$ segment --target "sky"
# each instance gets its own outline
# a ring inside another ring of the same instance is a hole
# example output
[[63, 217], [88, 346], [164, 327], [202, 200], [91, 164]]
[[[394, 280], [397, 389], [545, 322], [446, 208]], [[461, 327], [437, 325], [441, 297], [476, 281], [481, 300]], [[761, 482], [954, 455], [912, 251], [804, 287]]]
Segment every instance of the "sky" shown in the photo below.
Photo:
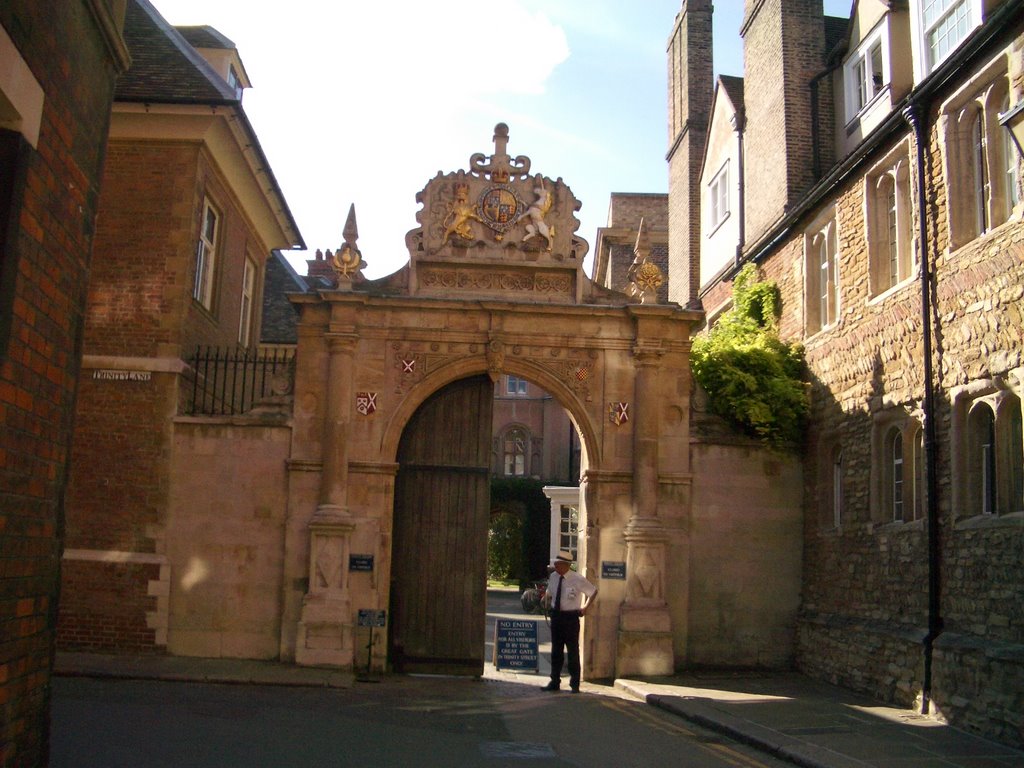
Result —
[[[509, 126], [508, 154], [530, 156], [533, 172], [564, 180], [582, 203], [578, 233], [591, 245], [585, 266], [589, 273], [597, 228], [605, 225], [611, 192], [667, 192], [666, 46], [681, 0], [504, 0], [500, 3], [477, 0], [288, 0], [150, 0], [172, 25], [211, 25], [235, 43], [253, 87], [246, 91], [242, 102], [309, 251], [286, 253], [301, 275], [316, 249], [338, 248], [349, 206], [354, 203], [366, 277], [377, 278], [394, 272], [406, 263], [405, 233], [417, 226], [415, 196], [435, 174], [467, 169], [472, 153], [492, 154], [494, 125], [502, 121]], [[743, 75], [739, 33], [744, 0], [715, 0], [715, 74]], [[825, 0], [825, 13], [848, 16], [851, 0]]]

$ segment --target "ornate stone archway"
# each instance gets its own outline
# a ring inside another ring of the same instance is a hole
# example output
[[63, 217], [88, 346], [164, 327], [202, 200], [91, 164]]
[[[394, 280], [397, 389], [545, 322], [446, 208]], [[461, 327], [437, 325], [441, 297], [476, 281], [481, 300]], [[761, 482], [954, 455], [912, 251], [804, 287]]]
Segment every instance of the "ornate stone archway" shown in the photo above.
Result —
[[[507, 127], [496, 127], [494, 155], [473, 154], [469, 170], [436, 176], [420, 194], [419, 226], [406, 236], [411, 259], [403, 269], [379, 281], [364, 280], [353, 219], [346, 228], [346, 245], [326, 257], [337, 276], [337, 287], [295, 297], [300, 313], [287, 519], [281, 657], [306, 664], [365, 665], [366, 651], [356, 645], [359, 609], [385, 610], [388, 603], [396, 449], [407, 421], [430, 395], [450, 382], [480, 373], [521, 375], [551, 392], [567, 410], [581, 433], [584, 454], [580, 557], [585, 573], [602, 586], [598, 603], [584, 625], [584, 674], [593, 677], [638, 673], [670, 673], [685, 642], [686, 626], [673, 626], [671, 615], [686, 615], [687, 521], [690, 499], [689, 428], [689, 337], [697, 313], [643, 301], [660, 278], [639, 247], [632, 296], [606, 290], [589, 281], [581, 267], [588, 245], [576, 235], [578, 202], [563, 181], [530, 174], [530, 159], [506, 154]], [[373, 665], [384, 665], [384, 647], [376, 646]]]

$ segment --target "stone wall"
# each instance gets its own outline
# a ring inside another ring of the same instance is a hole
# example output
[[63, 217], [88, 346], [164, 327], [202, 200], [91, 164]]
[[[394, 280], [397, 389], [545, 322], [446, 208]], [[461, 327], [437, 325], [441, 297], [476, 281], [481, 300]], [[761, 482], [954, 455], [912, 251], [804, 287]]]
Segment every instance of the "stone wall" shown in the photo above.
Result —
[[216, 419], [176, 418], [170, 460], [171, 493], [166, 526], [166, 554], [171, 573], [167, 650], [174, 655], [273, 659], [279, 656], [285, 513], [287, 506], [286, 468], [292, 431], [277, 412], [261, 416]]
[[[923, 646], [928, 624], [928, 551], [923, 520], [895, 521], [882, 500], [880, 429], [892, 418], [919, 418], [924, 389], [920, 283], [915, 276], [880, 296], [871, 296], [864, 218], [864, 177], [855, 175], [834, 197], [840, 251], [841, 307], [837, 324], [805, 340], [812, 385], [813, 412], [807, 463], [806, 571], [798, 650], [798, 665], [808, 673], [906, 705], [913, 704], [923, 688]], [[1022, 324], [1019, 307], [1024, 283], [1024, 236], [1019, 213], [959, 249], [949, 250], [946, 182], [942, 175], [940, 129], [933, 111], [927, 185], [931, 193], [929, 258], [933, 261], [937, 481], [941, 539], [940, 612], [943, 628], [935, 643], [931, 697], [936, 712], [955, 724], [1017, 744], [1024, 743], [1019, 713], [1024, 710], [1024, 618], [1019, 597], [1024, 594], [1024, 574], [1019, 566], [1024, 540], [1019, 511], [980, 517], [965, 505], [964, 415], [957, 394], [986, 388], [1015, 392], [1019, 409]], [[763, 264], [765, 274], [780, 280], [785, 304], [783, 328], [790, 337], [800, 338], [802, 249], [797, 235]], [[828, 448], [843, 447], [842, 524], [833, 525]]]
[[790, 668], [793, 664], [802, 567], [801, 463], [798, 456], [779, 455], [750, 440], [706, 437], [698, 438], [691, 449], [694, 479], [690, 528], [690, 612], [688, 618], [688, 648], [679, 658], [688, 667], [715, 666]]

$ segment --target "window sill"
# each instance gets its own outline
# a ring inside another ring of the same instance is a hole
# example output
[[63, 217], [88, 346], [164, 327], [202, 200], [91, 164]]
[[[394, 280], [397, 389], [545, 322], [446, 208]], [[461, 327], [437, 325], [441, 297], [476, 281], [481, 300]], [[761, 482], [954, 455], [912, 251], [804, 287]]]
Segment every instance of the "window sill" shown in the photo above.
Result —
[[900, 521], [895, 520], [883, 523], [876, 523], [872, 524], [872, 533], [882, 533], [886, 534], [890, 533], [917, 532], [924, 530], [924, 518], [919, 518], [914, 520]]
[[850, 136], [860, 128], [863, 120], [873, 109], [883, 96], [888, 96], [891, 89], [891, 83], [886, 83], [875, 95], [848, 120], [845, 126], [846, 135]]
[[997, 528], [1015, 528], [1024, 527], [1024, 511], [1002, 514], [997, 513], [977, 515], [972, 517], [962, 518], [955, 521], [954, 529], [958, 531], [963, 530], [973, 530]]
[[959, 251], [975, 246], [980, 247], [989, 239], [1000, 234], [1007, 227], [1012, 225], [1019, 226], [1024, 215], [1024, 204], [1019, 203], [1005, 220], [992, 226], [988, 230], [971, 236], [967, 239], [962, 240], [955, 238], [951, 238], [951, 242], [956, 244], [947, 248], [947, 255], [956, 256]]
[[714, 236], [717, 232], [731, 216], [731, 212], [727, 211], [723, 217], [718, 221], [710, 224], [709, 230], [705, 236], [709, 239]]
[[810, 343], [816, 340], [819, 336], [823, 337], [827, 334], [839, 329], [840, 321], [837, 320], [832, 323], [809, 332], [805, 328], [805, 343]]
[[915, 267], [910, 275], [899, 282], [879, 293], [867, 299], [866, 306], [870, 306], [884, 302], [907, 287], [913, 284], [918, 280], [920, 272], [919, 267]]

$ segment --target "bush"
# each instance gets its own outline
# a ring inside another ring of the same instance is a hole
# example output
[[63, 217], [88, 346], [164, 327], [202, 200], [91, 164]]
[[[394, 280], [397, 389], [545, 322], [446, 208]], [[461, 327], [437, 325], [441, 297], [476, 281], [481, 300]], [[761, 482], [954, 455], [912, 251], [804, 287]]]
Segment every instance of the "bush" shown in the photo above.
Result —
[[809, 405], [803, 378], [804, 368], [803, 349], [801, 345], [783, 342], [778, 336], [778, 320], [781, 314], [781, 302], [776, 284], [772, 282], [757, 282], [756, 265], [748, 264], [739, 273], [734, 281], [733, 308], [722, 316], [714, 327], [695, 338], [691, 353], [692, 370], [696, 379], [707, 392], [711, 410], [741, 431], [774, 447], [790, 447], [802, 443]]

